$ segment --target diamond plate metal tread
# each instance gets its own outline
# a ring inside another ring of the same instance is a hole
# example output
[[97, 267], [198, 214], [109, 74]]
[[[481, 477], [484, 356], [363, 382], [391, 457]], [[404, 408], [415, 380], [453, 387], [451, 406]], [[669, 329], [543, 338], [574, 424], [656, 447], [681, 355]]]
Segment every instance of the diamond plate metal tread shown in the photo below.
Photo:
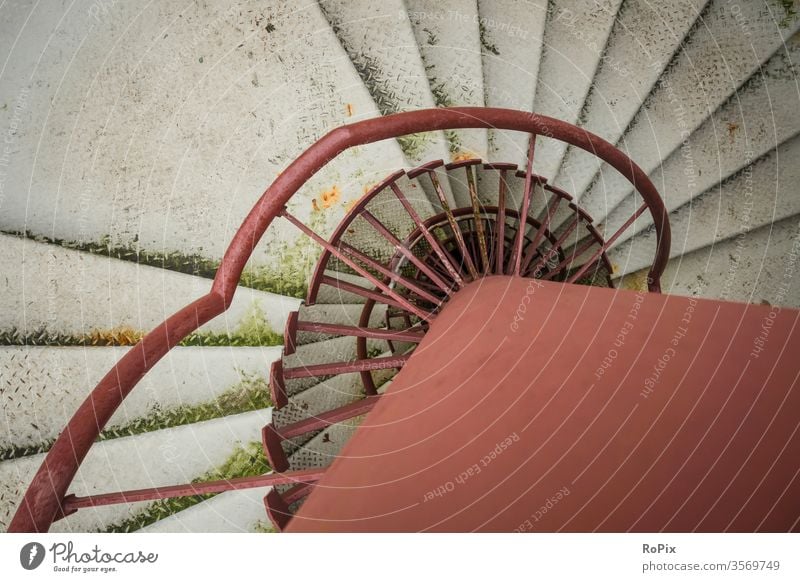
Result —
[[289, 457], [290, 471], [328, 466], [339, 453], [341, 449], [363, 420], [364, 416], [346, 420], [341, 423], [331, 425], [313, 438]]
[[[709, 0], [677, 0], [655, 3], [648, 0], [626, 0], [621, 5], [598, 70], [580, 116], [581, 126], [613, 143], [617, 142], [631, 122], [648, 94], [652, 91], [667, 65], [682, 45], [693, 25], [703, 26], [697, 19]], [[595, 172], [599, 165], [594, 156], [576, 148], [569, 147], [553, 183], [568, 190], [582, 193], [588, 185], [586, 174]]]
[[[486, 106], [532, 111], [539, 69], [547, 11], [547, 0], [521, 2], [514, 0], [478, 0], [479, 29], [482, 51], [484, 98]], [[520, 132], [488, 130], [489, 159], [506, 160], [524, 166], [527, 149], [527, 136]]]
[[[318, 304], [310, 306], [302, 304], [298, 310], [298, 317], [300, 321], [322, 322], [332, 324], [358, 326], [364, 306], [360, 304]], [[298, 331], [295, 340], [298, 346], [317, 342], [332, 338], [332, 334], [307, 331]], [[386, 309], [385, 305], [376, 305], [370, 314], [369, 327], [377, 328], [384, 324], [385, 313]]]
[[[737, 91], [735, 96], [716, 111], [671, 155], [650, 176], [664, 194], [663, 198], [668, 211], [672, 211], [689, 202], [704, 191], [732, 175], [751, 162], [800, 132], [800, 117], [797, 113], [800, 102], [797, 86], [797, 64], [800, 60], [800, 31], [787, 41], [786, 47], [775, 54]], [[627, 196], [604, 220], [603, 229], [607, 234], [613, 232], [625, 222], [637, 201], [638, 196]], [[617, 240], [618, 245], [652, 223], [649, 217], [643, 216]], [[589, 213], [593, 208], [586, 199]]]
[[[289, 404], [282, 408], [273, 411], [273, 423], [278, 430], [288, 425], [308, 419], [363, 399], [365, 395], [363, 386], [359, 374], [341, 374], [326, 380], [300, 393], [293, 395], [289, 400]], [[316, 435], [320, 431], [315, 430], [281, 442], [286, 454], [291, 454]], [[387, 381], [396, 374], [396, 370], [380, 370], [373, 373], [376, 384]], [[384, 352], [384, 357], [392, 354], [389, 352]]]
[[[319, 5], [370, 93], [382, 115], [411, 110], [430, 108], [435, 106], [425, 70], [406, 11], [403, 0], [387, 0], [377, 3], [354, 2], [345, 0], [320, 0]], [[413, 166], [433, 160], [447, 157], [446, 140], [442, 132], [431, 132], [421, 135], [399, 139], [405, 155]]]
[[[208, 279], [111, 258], [23, 238], [0, 234], [0, 271], [6, 276], [0, 277], [0, 332], [15, 333], [23, 338], [26, 334], [83, 336], [92, 333], [103, 334], [126, 331], [137, 333], [150, 330], [190, 301], [208, 293], [212, 282]], [[243, 325], [250, 325], [255, 319], [264, 320], [272, 330], [279, 332], [283, 329], [288, 313], [299, 306], [300, 300], [239, 286], [231, 306], [224, 314], [200, 328], [199, 332], [234, 333]]]
[[[94, 494], [116, 489], [153, 487], [190, 481], [223, 464], [239, 445], [257, 440], [258, 430], [271, 419], [270, 409], [266, 409], [138, 435], [99, 442], [92, 447], [78, 472], [70, 491], [78, 495]], [[6, 528], [28, 484], [44, 458], [41, 454], [0, 463], [0, 527]], [[148, 501], [130, 504], [112, 505], [83, 510], [54, 523], [50, 532], [80, 532], [101, 531], [134, 515], [148, 506]]]
[[[800, 198], [797, 194], [797, 186], [800, 182], [800, 136], [795, 136], [735, 175], [671, 212], [670, 223], [674, 243], [671, 248], [672, 258], [712, 245], [717, 245], [742, 233], [757, 229], [788, 218], [800, 214]], [[615, 266], [615, 278], [646, 268], [655, 247], [655, 232], [653, 226], [648, 226], [631, 239], [609, 251], [609, 258]]]
[[[724, 0], [712, 0], [703, 13], [698, 24], [687, 37], [683, 48], [673, 59], [617, 145], [624, 152], [631, 153], [639, 166], [650, 174], [665, 159], [749, 78], [758, 72], [760, 66], [800, 29], [800, 20], [794, 19], [784, 27], [778, 25], [783, 10], [775, 3], [752, 2], [735, 5], [740, 15], [735, 18], [731, 11], [732, 4]], [[610, 167], [604, 165], [584, 196], [587, 209], [600, 222], [605, 216], [604, 208], [611, 209], [631, 191], [626, 182]], [[584, 183], [588, 186], [599, 166], [595, 165], [581, 173], [585, 179], [575, 176], [576, 194]]]
[[[62, 240], [128, 246], [165, 253], [176, 252], [219, 260], [232, 234], [268, 184], [303, 150], [333, 127], [381, 114], [316, 2], [299, 7], [281, 0], [268, 0], [248, 10], [219, 1], [200, 4], [163, 3], [146, 10], [134, 0], [120, 0], [104, 11], [101, 26], [92, 11], [70, 11], [66, 6], [34, 13], [28, 25], [38, 34], [24, 34], [4, 73], [4, 102], [11, 102], [26, 89], [25, 116], [16, 133], [14, 161], [9, 167], [7, 183], [16, 185], [4, 199], [0, 230], [45, 234]], [[347, 203], [361, 195], [363, 188], [406, 161], [394, 139], [345, 152], [313, 178], [293, 201], [306, 218], [312, 211], [312, 201], [337, 188], [339, 199], [323, 210], [322, 230], [336, 226]], [[283, 272], [286, 258], [301, 241], [296, 232], [277, 223], [257, 248], [250, 264]], [[169, 34], [153, 34], [169, 22]]]
[[[311, 366], [333, 362], [348, 362], [357, 359], [355, 342], [352, 337], [342, 336], [310, 344], [298, 346], [294, 354], [283, 356], [283, 369], [298, 368], [302, 369]], [[319, 383], [325, 377], [313, 376], [314, 377], [285, 379], [285, 389], [289, 397], [299, 393]], [[371, 351], [378, 350], [382, 352], [385, 348], [385, 342], [381, 340], [367, 340], [367, 348]]]
[[[684, 295], [696, 295], [702, 297], [751, 303], [767, 303], [774, 306], [800, 308], [800, 279], [797, 275], [798, 261], [800, 254], [800, 217], [794, 216], [750, 232], [739, 234], [720, 243], [671, 259], [662, 278], [662, 288], [665, 293]], [[621, 287], [639, 289], [646, 280], [646, 272], [640, 271], [623, 277], [619, 282]]]
[[[0, 350], [0, 400], [5, 430], [2, 447], [31, 448], [47, 445], [56, 438], [74, 412], [96, 384], [130, 348], [126, 347], [16, 347], [2, 346]], [[255, 379], [265, 380], [271, 363], [280, 357], [281, 347], [239, 347], [235, 349], [215, 347], [178, 347], [168, 353], [145, 377], [107, 424], [107, 428], [118, 428], [171, 410], [213, 402], [223, 393]]]
[[[428, 77], [430, 86], [437, 106], [484, 106], [484, 94], [478, 13], [476, 0], [465, 2], [458, 0], [406, 0], [408, 15]], [[460, 130], [447, 133], [453, 158], [487, 158], [487, 136], [485, 130]], [[455, 192], [457, 202], [459, 194]]]
[[[377, 3], [354, 2], [345, 0], [319, 0], [320, 7], [371, 95], [382, 115], [403, 111], [431, 108], [436, 105], [403, 0], [389, 0]], [[449, 159], [448, 142], [443, 132], [427, 132], [396, 138], [408, 162], [407, 166], [415, 166], [437, 159]], [[436, 202], [436, 194], [428, 184], [421, 184], [431, 200]], [[444, 184], [445, 188], [450, 191], [449, 184]]]
[[[596, 0], [589, 2], [582, 0], [553, 0], [549, 5], [542, 56], [535, 95], [534, 109], [537, 113], [571, 123], [576, 123], [599, 64], [616, 15], [622, 0]], [[555, 178], [566, 144], [543, 138], [537, 141], [535, 172], [550, 179]]]
[[[315, 304], [334, 305], [341, 303], [352, 304], [362, 304], [366, 301], [364, 297], [356, 294], [323, 284], [318, 291]], [[342, 280], [355, 285], [364, 286], [367, 284], [365, 280], [359, 276], [326, 269], [325, 274], [329, 276], [336, 277]]]

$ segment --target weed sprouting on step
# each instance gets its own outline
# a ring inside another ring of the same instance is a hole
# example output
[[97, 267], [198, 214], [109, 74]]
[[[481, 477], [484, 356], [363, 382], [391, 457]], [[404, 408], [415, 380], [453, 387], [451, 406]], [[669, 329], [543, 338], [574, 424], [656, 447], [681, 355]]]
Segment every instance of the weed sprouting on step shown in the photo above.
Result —
[[225, 417], [230, 415], [265, 409], [272, 406], [267, 379], [256, 375], [251, 376], [243, 374], [243, 380], [235, 386], [219, 395], [214, 401], [195, 405], [186, 405], [168, 409], [154, 408], [151, 414], [121, 426], [109, 428], [101, 433], [98, 440], [104, 440], [128, 436]]
[[[98, 441], [120, 438], [225, 417], [231, 415], [266, 409], [272, 406], [267, 379], [258, 375], [251, 375], [241, 372], [241, 381], [221, 394], [214, 401], [193, 405], [185, 405], [172, 408], [153, 407], [151, 413], [128, 423], [108, 428], [99, 434]], [[0, 448], [0, 461], [8, 460], [48, 452], [53, 445], [54, 438], [40, 443], [24, 446], [15, 445]]]
[[[26, 333], [13, 328], [6, 331], [0, 331], [0, 345], [13, 346], [80, 346], [85, 347], [96, 346], [133, 346], [144, 336], [146, 332], [125, 326], [103, 330], [92, 330], [85, 334], [65, 334], [44, 329], [39, 329]], [[247, 313], [231, 333], [200, 331], [191, 333], [179, 343], [180, 346], [213, 347], [218, 346], [257, 347], [282, 345], [283, 341], [282, 335], [272, 329], [263, 310], [258, 303], [254, 302]]]
[[432, 133], [417, 133], [398, 137], [397, 140], [404, 154], [411, 160], [420, 161], [433, 137]]
[[500, 52], [494, 43], [491, 42], [488, 37], [488, 32], [484, 23], [482, 19], [479, 23], [479, 29], [480, 43], [484, 50], [484, 54], [489, 53], [498, 56], [500, 55]]
[[784, 17], [780, 20], [779, 25], [782, 28], [789, 28], [793, 22], [794, 22], [798, 15], [797, 9], [795, 5], [795, 0], [777, 0], [784, 12]]
[[[245, 445], [241, 445], [218, 467], [195, 479], [191, 482], [196, 483], [207, 481], [223, 480], [261, 475], [271, 471], [270, 467], [263, 452], [261, 443], [253, 442]], [[131, 517], [110, 526], [103, 531], [107, 533], [125, 533], [135, 531], [152, 524], [178, 512], [182, 511], [215, 496], [215, 494], [173, 498], [161, 500], [151, 503], [147, 508]]]
[[258, 521], [253, 528], [252, 533], [278, 533], [271, 524], [265, 521]]
[[[98, 242], [78, 242], [55, 238], [40, 236], [25, 230], [25, 232], [4, 232], [4, 234], [26, 238], [37, 242], [56, 245], [61, 247], [115, 259], [210, 279], [214, 278], [221, 261], [199, 255], [175, 252], [162, 253], [149, 251], [128, 245], [112, 244], [110, 237], [104, 237]], [[287, 273], [282, 269], [271, 270], [259, 267], [245, 267], [239, 285], [261, 291], [299, 298], [304, 298], [306, 286], [304, 278], [290, 278], [291, 272]]]
[[274, 331], [267, 321], [267, 317], [260, 305], [254, 302], [247, 313], [240, 321], [234, 331], [230, 334], [211, 332], [194, 332], [185, 338], [180, 345], [185, 346], [275, 346], [284, 344], [282, 335]]

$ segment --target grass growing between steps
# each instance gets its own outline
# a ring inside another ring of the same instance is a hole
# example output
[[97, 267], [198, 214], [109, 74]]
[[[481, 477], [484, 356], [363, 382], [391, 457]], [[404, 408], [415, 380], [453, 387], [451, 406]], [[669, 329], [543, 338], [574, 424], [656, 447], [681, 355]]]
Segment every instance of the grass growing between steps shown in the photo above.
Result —
[[798, 15], [797, 10], [795, 6], [795, 0], [778, 0], [778, 2], [784, 11], [784, 15], [783, 19], [779, 23], [780, 28], [788, 28], [794, 22]]
[[[2, 233], [61, 247], [106, 257], [209, 279], [213, 279], [221, 262], [200, 255], [175, 252], [159, 253], [119, 244], [113, 245], [109, 237], [105, 237], [98, 242], [78, 242], [35, 235], [29, 232], [11, 232], [6, 231]], [[292, 269], [286, 273], [258, 267], [246, 267], [243, 273], [239, 285], [253, 289], [303, 299], [306, 294], [305, 278], [291, 277]]]
[[[65, 334], [42, 329], [27, 333], [23, 333], [15, 329], [0, 332], [0, 345], [15, 346], [133, 346], [143, 337], [145, 332], [128, 327], [119, 327], [106, 330], [93, 330], [87, 334], [79, 335]], [[283, 336], [271, 328], [261, 307], [254, 303], [232, 333], [204, 332], [193, 332], [180, 342], [180, 346], [210, 347], [221, 346], [258, 347], [283, 345]]]
[[[216, 480], [230, 479], [260, 475], [272, 470], [268, 464], [260, 442], [254, 442], [238, 447], [222, 465], [193, 480], [193, 483]], [[164, 518], [191, 507], [216, 495], [210, 494], [160, 500], [152, 503], [143, 511], [114, 525], [108, 527], [104, 532], [111, 533], [125, 533], [135, 531], [152, 524]]]
[[258, 521], [255, 526], [252, 533], [278, 533], [271, 524], [265, 521]]
[[260, 376], [248, 377], [231, 389], [224, 392], [212, 402], [189, 406], [182, 406], [166, 410], [156, 409], [152, 414], [121, 426], [108, 429], [101, 433], [98, 440], [104, 440], [129, 436], [220, 418], [231, 415], [269, 408], [273, 405], [271, 400], [267, 381]]
[[[101, 441], [135, 435], [223, 417], [268, 408], [273, 405], [270, 396], [268, 382], [264, 378], [257, 376], [248, 376], [243, 374], [243, 380], [232, 388], [222, 393], [212, 402], [167, 409], [156, 408], [151, 414], [120, 426], [111, 427], [101, 432], [97, 440]], [[0, 461], [13, 459], [46, 452], [53, 446], [54, 438], [45, 442], [28, 446], [11, 446], [0, 448]]]

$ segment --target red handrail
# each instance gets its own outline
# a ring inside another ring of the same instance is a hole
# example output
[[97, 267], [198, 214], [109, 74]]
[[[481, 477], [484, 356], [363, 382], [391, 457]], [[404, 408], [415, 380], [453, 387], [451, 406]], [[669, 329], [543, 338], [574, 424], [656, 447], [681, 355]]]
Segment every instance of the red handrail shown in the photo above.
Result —
[[264, 193], [238, 229], [221, 262], [209, 293], [180, 310], [146, 335], [107, 373], [77, 410], [50, 450], [31, 483], [9, 527], [10, 532], [45, 532], [64, 511], [62, 504], [74, 476], [93, 443], [124, 399], [143, 376], [173, 347], [194, 330], [225, 311], [230, 305], [245, 265], [265, 231], [295, 193], [324, 165], [348, 148], [415, 133], [464, 128], [487, 128], [521, 131], [563, 141], [592, 153], [613, 167], [629, 180], [642, 197], [654, 219], [657, 241], [655, 260], [649, 274], [650, 291], [660, 291], [660, 278], [669, 257], [670, 233], [667, 211], [655, 187], [645, 173], [626, 155], [598, 136], [565, 122], [531, 113], [495, 108], [464, 107], [432, 109], [400, 113], [359, 122], [334, 129], [308, 148], [281, 173]]

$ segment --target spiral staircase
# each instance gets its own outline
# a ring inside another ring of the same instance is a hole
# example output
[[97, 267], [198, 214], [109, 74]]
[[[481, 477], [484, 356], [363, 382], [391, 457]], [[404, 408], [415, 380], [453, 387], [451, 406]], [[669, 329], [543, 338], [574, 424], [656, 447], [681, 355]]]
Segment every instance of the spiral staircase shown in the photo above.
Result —
[[[155, 327], [151, 347], [166, 352], [106, 423], [71, 482], [72, 500], [50, 531], [263, 531], [282, 528], [421, 342], [442, 306], [467, 283], [494, 274], [800, 308], [796, 262], [800, 249], [800, 125], [796, 64], [800, 51], [798, 4], [785, 1], [678, 0], [658, 4], [636, 0], [428, 1], [347, 2], [343, 1], [164, 4], [94, 2], [60, 11], [36, 5], [0, 8], [3, 46], [0, 220], [0, 371], [5, 430], [0, 467], [0, 522], [6, 530], [51, 446], [97, 382], [121, 389], [104, 375], [119, 361], [147, 360], [154, 352], [131, 347]], [[189, 304], [194, 320], [183, 329], [157, 326]], [[238, 227], [271, 212], [276, 217], [267, 230]], [[107, 491], [155, 490], [162, 494], [103, 498]], [[204, 304], [214, 277], [221, 304]], [[249, 260], [230, 269], [222, 257]], [[281, 474], [305, 475], [302, 480], [275, 480]], [[308, 157], [313, 143], [323, 144], [321, 155]], [[201, 483], [248, 483], [241, 489]]]

